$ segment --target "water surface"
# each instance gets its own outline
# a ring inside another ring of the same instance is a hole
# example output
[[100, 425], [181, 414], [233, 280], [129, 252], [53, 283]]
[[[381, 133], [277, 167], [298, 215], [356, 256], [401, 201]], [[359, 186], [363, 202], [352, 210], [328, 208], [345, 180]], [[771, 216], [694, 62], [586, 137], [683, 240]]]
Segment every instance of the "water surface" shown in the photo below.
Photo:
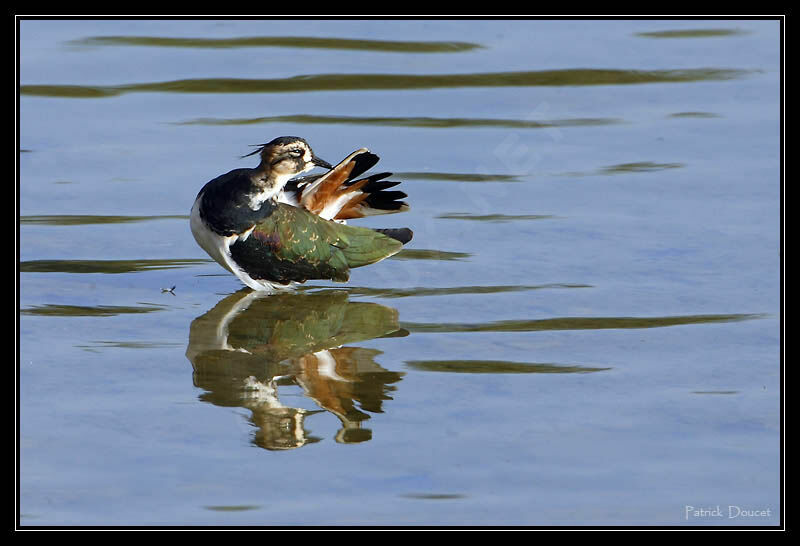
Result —
[[[341, 21], [319, 20], [21, 20], [19, 28], [19, 522], [20, 526], [121, 525], [299, 526], [362, 525], [656, 525], [777, 525], [781, 520], [780, 443], [780, 25], [776, 20], [455, 20]], [[412, 227], [416, 236], [398, 256], [353, 272], [349, 284], [313, 282], [293, 295], [265, 298], [253, 294], [203, 253], [188, 231], [188, 210], [205, 181], [250, 163], [249, 145], [287, 134], [305, 137], [320, 156], [332, 161], [366, 145], [409, 196], [410, 212], [360, 221], [370, 227]], [[771, 515], [728, 518], [729, 505]], [[720, 506], [724, 516], [694, 515]]]

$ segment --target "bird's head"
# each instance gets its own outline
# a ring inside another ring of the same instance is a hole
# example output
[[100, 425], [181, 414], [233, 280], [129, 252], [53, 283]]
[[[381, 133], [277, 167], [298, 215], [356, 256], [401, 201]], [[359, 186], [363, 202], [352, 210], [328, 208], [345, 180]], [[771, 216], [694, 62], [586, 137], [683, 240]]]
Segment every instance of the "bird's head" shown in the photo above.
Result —
[[257, 149], [244, 157], [259, 153], [261, 161], [258, 169], [267, 171], [271, 178], [287, 180], [292, 177], [310, 170], [317, 166], [332, 169], [332, 165], [316, 156], [307, 142], [302, 138], [297, 137], [283, 136], [264, 144], [256, 145]]

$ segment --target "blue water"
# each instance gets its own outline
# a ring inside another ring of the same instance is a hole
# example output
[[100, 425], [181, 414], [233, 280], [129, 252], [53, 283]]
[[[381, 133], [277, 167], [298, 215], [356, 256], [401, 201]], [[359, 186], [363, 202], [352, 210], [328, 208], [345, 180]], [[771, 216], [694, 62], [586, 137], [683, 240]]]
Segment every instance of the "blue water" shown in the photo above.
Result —
[[[19, 525], [30, 526], [605, 525], [778, 525], [781, 517], [781, 251], [780, 28], [778, 20], [265, 21], [245, 20], [22, 20], [19, 29]], [[331, 163], [364, 145], [382, 157], [378, 169], [396, 172], [412, 210], [359, 222], [370, 227], [412, 227], [415, 239], [396, 257], [353, 272], [349, 284], [314, 282], [292, 303], [251, 300], [237, 279], [209, 260], [190, 235], [187, 214], [202, 184], [233, 168], [252, 165], [249, 146], [285, 134], [302, 136]], [[314, 347], [303, 347], [291, 336], [300, 326], [314, 332]], [[299, 42], [237, 42], [233, 38], [303, 37]], [[347, 74], [363, 75], [363, 87], [343, 84]], [[355, 40], [317, 43], [319, 37]]]

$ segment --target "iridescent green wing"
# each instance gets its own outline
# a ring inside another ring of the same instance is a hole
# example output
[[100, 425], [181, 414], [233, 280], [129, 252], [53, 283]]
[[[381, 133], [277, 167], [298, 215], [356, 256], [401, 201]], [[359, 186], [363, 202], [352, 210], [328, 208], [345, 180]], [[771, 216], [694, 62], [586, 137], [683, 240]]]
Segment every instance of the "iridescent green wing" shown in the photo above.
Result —
[[256, 225], [245, 241], [238, 241], [230, 247], [232, 257], [251, 277], [285, 284], [313, 279], [329, 279], [342, 282], [349, 280], [349, 269], [376, 262], [398, 252], [403, 243], [370, 229], [349, 226], [329, 221], [307, 211], [280, 202], [269, 216]]

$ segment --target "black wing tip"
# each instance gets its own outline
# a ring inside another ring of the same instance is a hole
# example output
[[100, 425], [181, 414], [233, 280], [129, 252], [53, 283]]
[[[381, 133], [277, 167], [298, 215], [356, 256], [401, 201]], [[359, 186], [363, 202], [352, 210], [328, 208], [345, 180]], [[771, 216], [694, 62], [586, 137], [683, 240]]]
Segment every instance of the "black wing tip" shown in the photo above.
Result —
[[352, 158], [352, 162], [355, 164], [348, 178], [353, 180], [377, 164], [379, 160], [379, 156], [369, 151], [365, 151]]
[[402, 199], [407, 197], [406, 193], [399, 191], [381, 191], [374, 193], [370, 193], [364, 202], [370, 209], [388, 211], [397, 211], [404, 210], [409, 207]]
[[374, 230], [400, 242], [404, 245], [413, 239], [413, 231], [408, 228], [386, 228], [384, 229], [376, 229]]
[[[373, 193], [385, 189], [399, 185], [402, 182], [383, 180], [388, 177], [393, 173], [380, 173], [378, 174], [372, 175], [367, 178], [368, 182], [361, 188], [361, 191], [367, 193]], [[351, 184], [357, 182], [355, 179]]]

